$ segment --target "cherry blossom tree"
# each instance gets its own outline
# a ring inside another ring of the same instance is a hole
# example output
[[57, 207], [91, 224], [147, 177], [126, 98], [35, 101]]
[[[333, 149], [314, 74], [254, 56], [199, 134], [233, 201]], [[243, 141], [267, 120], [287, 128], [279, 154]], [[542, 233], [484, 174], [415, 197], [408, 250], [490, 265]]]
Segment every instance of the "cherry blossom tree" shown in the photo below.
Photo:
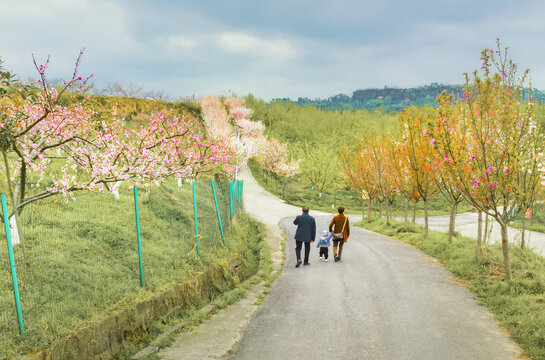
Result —
[[433, 117], [433, 112], [428, 107], [404, 109], [400, 114], [399, 118], [401, 126], [402, 134], [400, 141], [400, 150], [409, 167], [417, 195], [424, 201], [424, 224], [426, 235], [428, 232], [428, 201], [437, 193], [437, 187], [435, 183], [436, 177], [436, 167], [433, 161], [433, 156], [432, 149], [435, 140], [429, 136], [431, 130], [429, 125]]
[[[14, 214], [19, 214], [28, 203], [56, 195], [71, 196], [76, 191], [83, 190], [100, 191], [119, 181], [128, 181], [136, 185], [147, 186], [154, 183], [158, 184], [170, 176], [181, 178], [197, 178], [202, 172], [219, 171], [232, 171], [236, 152], [228, 137], [209, 132], [205, 129], [196, 117], [188, 115], [175, 116], [170, 112], [157, 112], [135, 127], [125, 126], [122, 119], [116, 116], [114, 108], [111, 118], [103, 121], [95, 121], [93, 108], [88, 104], [89, 96], [78, 102], [73, 97], [90, 77], [83, 79], [77, 74], [83, 50], [78, 56], [72, 78], [61, 90], [49, 86], [44, 73], [50, 61], [41, 66], [35, 63], [40, 76], [41, 92], [20, 102], [6, 97], [1, 98], [0, 148], [4, 162], [0, 168], [5, 174]], [[61, 96], [67, 98], [61, 102]]]
[[[460, 146], [464, 140], [459, 138], [464, 135], [458, 126], [460, 123], [457, 118], [458, 114], [456, 110], [461, 107], [460, 102], [452, 104], [452, 95], [448, 96], [443, 92], [436, 100], [438, 107], [436, 111], [436, 117], [432, 131], [432, 137], [435, 145], [431, 148], [433, 165], [436, 170], [436, 184], [439, 191], [442, 195], [449, 203], [451, 207], [448, 234], [448, 241], [452, 243], [452, 236], [455, 229], [455, 223], [457, 208], [458, 204], [463, 201], [463, 194], [457, 180], [452, 178], [453, 174], [448, 168], [452, 157], [458, 159], [463, 158], [463, 154], [464, 148]], [[479, 230], [478, 235], [478, 254], [480, 254], [481, 233]]]
[[465, 101], [456, 120], [459, 124], [454, 125], [461, 130], [458, 137], [444, 143], [459, 146], [463, 150], [458, 154], [453, 146], [447, 148], [447, 168], [452, 174], [452, 178], [460, 188], [465, 199], [477, 209], [495, 218], [501, 227], [502, 246], [506, 276], [508, 280], [512, 279], [509, 255], [507, 225], [521, 209], [529, 208], [533, 203], [543, 177], [543, 157], [544, 139], [533, 118], [533, 99], [523, 100], [522, 94], [528, 70], [518, 77], [516, 64], [507, 58], [507, 49], [502, 49], [498, 41], [498, 50], [484, 49], [481, 54], [482, 63], [481, 71], [475, 71], [470, 75], [466, 73]]

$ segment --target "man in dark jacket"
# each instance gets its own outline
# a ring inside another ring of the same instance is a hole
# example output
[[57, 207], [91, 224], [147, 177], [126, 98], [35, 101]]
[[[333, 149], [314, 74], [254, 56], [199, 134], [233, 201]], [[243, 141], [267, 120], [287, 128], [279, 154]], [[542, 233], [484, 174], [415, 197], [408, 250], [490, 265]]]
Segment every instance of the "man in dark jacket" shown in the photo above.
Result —
[[303, 265], [310, 265], [309, 260], [310, 244], [315, 241], [316, 233], [316, 223], [314, 218], [308, 214], [309, 212], [309, 207], [305, 205], [302, 209], [302, 214], [296, 217], [293, 223], [298, 226], [294, 237], [296, 241], [296, 252], [297, 260], [296, 267], [299, 267], [301, 264], [301, 251], [303, 243], [305, 244], [305, 252], [304, 261]]

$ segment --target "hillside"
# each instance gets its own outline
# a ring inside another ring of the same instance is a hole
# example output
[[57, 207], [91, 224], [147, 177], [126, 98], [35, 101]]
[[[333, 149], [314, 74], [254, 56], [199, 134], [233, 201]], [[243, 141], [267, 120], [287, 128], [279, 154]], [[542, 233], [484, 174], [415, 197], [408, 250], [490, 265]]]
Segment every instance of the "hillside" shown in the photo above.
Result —
[[[301, 105], [313, 104], [321, 108], [334, 110], [343, 109], [365, 109], [370, 110], [381, 109], [387, 111], [398, 111], [405, 107], [413, 105], [420, 106], [426, 104], [434, 105], [436, 97], [446, 90], [448, 94], [453, 94], [455, 99], [462, 98], [464, 85], [446, 85], [435, 83], [432, 84], [419, 87], [409, 88], [385, 87], [381, 89], [376, 88], [366, 89], [360, 89], [353, 92], [351, 96], [344, 94], [338, 94], [325, 99], [318, 98], [314, 99], [300, 97], [295, 101], [288, 98], [282, 98], [274, 99], [275, 102], [294, 102]], [[533, 94], [535, 98], [542, 102], [545, 100], [545, 92], [533, 88]], [[524, 90], [527, 96], [528, 89]]]

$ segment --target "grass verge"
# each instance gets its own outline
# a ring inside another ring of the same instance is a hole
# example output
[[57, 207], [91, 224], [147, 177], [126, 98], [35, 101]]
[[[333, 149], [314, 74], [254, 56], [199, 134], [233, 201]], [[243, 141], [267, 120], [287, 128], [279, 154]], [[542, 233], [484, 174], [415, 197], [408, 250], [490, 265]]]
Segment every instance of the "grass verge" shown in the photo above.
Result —
[[385, 219], [378, 219], [370, 222], [363, 220], [354, 225], [396, 238], [410, 244], [441, 261], [447, 269], [462, 281], [469, 289], [475, 293], [479, 303], [492, 311], [500, 324], [508, 330], [514, 340], [521, 346], [525, 355], [537, 360], [545, 360], [545, 259], [529, 250], [512, 247], [510, 253], [514, 279], [508, 282], [504, 280], [501, 245], [492, 245], [485, 249], [480, 259], [476, 259], [476, 240], [459, 236], [454, 238], [452, 243], [448, 243], [446, 234], [430, 230], [428, 237], [424, 236], [424, 227], [411, 223], [406, 226], [401, 222], [392, 221], [388, 225]]
[[[259, 260], [259, 236], [263, 231], [257, 223], [238, 211], [230, 222], [227, 181], [217, 183], [218, 202], [226, 239], [221, 238], [210, 181], [204, 180], [196, 183], [200, 253], [196, 253], [192, 188], [186, 184], [180, 187], [173, 181], [139, 194], [139, 202], [144, 278], [144, 288], [140, 287], [138, 253], [135, 228], [135, 213], [133, 193], [127, 188], [120, 189], [120, 200], [115, 200], [112, 195], [81, 193], [74, 201], [48, 200], [29, 205], [21, 214], [19, 225], [22, 241], [14, 249], [25, 330], [25, 339], [19, 336], [6, 246], [0, 246], [0, 358], [10, 358], [47, 348], [73, 331], [108, 313], [149, 298], [175, 284], [186, 280], [198, 272], [239, 254], [243, 261], [244, 278], [250, 277], [257, 271]], [[1, 226], [0, 241], [6, 237]], [[217, 294], [227, 291], [232, 287], [217, 290]]]

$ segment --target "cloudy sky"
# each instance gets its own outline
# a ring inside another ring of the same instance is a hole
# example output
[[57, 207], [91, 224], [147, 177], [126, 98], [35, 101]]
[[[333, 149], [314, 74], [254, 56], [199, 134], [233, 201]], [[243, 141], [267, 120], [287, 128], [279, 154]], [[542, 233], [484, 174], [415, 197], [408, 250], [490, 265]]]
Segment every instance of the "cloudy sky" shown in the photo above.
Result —
[[463, 82], [462, 74], [478, 67], [480, 52], [484, 47], [493, 47], [498, 36], [510, 50], [510, 54], [520, 67], [531, 69], [533, 86], [545, 90], [545, 23], [542, 19], [545, 12], [545, 2], [540, 0], [450, 1], [434, 0], [331, 0], [327, 1], [285, 0], [266, 1], [246, 0], [215, 1], [135, 0], [0, 0], [0, 7], [0, 56], [4, 59], [6, 68], [18, 74], [21, 79], [36, 75], [32, 62], [32, 53], [40, 62], [51, 56], [49, 78], [68, 78], [80, 48], [86, 48], [80, 69], [83, 74], [93, 74], [97, 88], [113, 83], [140, 85], [149, 90], [162, 90], [173, 97], [198, 96], [206, 94], [226, 95], [232, 92], [239, 95], [251, 93], [265, 99], [280, 97], [327, 97], [340, 93], [350, 94], [355, 89], [387, 86], [410, 87], [433, 83], [458, 84]]

